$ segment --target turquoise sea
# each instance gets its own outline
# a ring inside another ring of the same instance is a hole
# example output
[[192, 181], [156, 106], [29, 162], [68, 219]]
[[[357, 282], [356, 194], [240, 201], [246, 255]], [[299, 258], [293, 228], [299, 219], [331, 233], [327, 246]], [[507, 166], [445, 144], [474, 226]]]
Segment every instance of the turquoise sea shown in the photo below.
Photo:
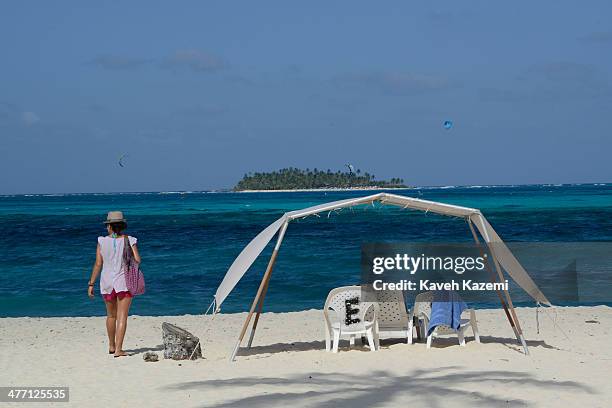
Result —
[[[128, 234], [138, 237], [147, 283], [147, 293], [133, 302], [132, 313], [143, 315], [170, 315], [202, 313], [234, 258], [255, 235], [284, 212], [330, 201], [370, 194], [363, 191], [338, 192], [242, 193], [187, 192], [99, 194], [28, 195], [0, 196], [0, 316], [87, 316], [104, 314], [104, 305], [99, 295], [92, 301], [86, 296], [87, 282], [94, 259], [97, 236], [106, 234], [102, 223], [108, 210], [123, 210], [129, 221]], [[290, 224], [272, 279], [265, 306], [267, 311], [290, 311], [321, 307], [329, 290], [334, 287], [358, 282], [360, 275], [360, 244], [365, 241], [440, 241], [445, 242], [470, 240], [470, 234], [463, 220], [395, 208], [366, 206], [319, 218], [313, 217]], [[581, 185], [557, 185], [438, 187], [403, 190], [395, 193], [436, 201], [479, 208], [505, 241], [612, 241], [612, 184], [585, 184]], [[267, 249], [222, 306], [225, 313], [248, 309], [262, 275], [271, 248]], [[512, 294], [518, 303], [528, 300], [519, 290]]]

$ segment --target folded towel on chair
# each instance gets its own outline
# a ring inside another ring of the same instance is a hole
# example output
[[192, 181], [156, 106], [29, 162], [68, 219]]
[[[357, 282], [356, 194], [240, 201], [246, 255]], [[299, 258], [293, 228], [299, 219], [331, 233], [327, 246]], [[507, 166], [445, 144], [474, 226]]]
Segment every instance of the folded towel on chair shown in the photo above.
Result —
[[427, 334], [429, 336], [437, 326], [444, 325], [451, 327], [455, 330], [459, 329], [461, 321], [461, 314], [468, 307], [456, 292], [450, 291], [436, 291], [434, 294], [432, 303], [431, 312]]

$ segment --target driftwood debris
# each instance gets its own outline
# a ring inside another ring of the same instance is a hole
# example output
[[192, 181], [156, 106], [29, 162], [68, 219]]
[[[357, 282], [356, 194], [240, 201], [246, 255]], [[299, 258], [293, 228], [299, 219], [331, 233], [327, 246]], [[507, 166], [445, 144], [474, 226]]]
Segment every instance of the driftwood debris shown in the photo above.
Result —
[[[162, 323], [162, 333], [164, 348], [164, 358], [168, 359], [179, 360], [189, 359], [192, 354], [194, 359], [201, 358], [202, 354], [198, 338], [187, 331], [179, 327], [166, 322]], [[195, 347], [198, 345], [194, 354], [193, 352]]]

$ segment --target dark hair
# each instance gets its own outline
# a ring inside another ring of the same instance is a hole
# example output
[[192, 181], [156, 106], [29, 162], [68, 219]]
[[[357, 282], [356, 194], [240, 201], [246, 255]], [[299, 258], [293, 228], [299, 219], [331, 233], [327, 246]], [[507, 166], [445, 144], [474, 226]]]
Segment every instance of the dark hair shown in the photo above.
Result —
[[119, 222], [115, 223], [110, 223], [109, 225], [114, 234], [118, 234], [122, 232], [123, 230], [127, 228], [127, 224], [124, 222]]

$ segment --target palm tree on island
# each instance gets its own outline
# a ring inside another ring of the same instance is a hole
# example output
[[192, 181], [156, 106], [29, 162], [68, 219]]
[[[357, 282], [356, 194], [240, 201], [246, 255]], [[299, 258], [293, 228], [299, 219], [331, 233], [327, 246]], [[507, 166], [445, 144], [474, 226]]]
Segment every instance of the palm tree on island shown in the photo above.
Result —
[[404, 180], [400, 178], [392, 178], [389, 180], [376, 180], [375, 176], [367, 172], [363, 173], [358, 168], [354, 173], [350, 167], [349, 171], [343, 172], [339, 170], [334, 173], [329, 169], [322, 171], [315, 168], [311, 170], [308, 168], [304, 170], [292, 167], [288, 167], [276, 171], [266, 172], [250, 172], [246, 174], [242, 178], [233, 189], [234, 191], [257, 190], [287, 190], [310, 189], [345, 189], [350, 188], [360, 189], [371, 188], [408, 188], [404, 184]]

